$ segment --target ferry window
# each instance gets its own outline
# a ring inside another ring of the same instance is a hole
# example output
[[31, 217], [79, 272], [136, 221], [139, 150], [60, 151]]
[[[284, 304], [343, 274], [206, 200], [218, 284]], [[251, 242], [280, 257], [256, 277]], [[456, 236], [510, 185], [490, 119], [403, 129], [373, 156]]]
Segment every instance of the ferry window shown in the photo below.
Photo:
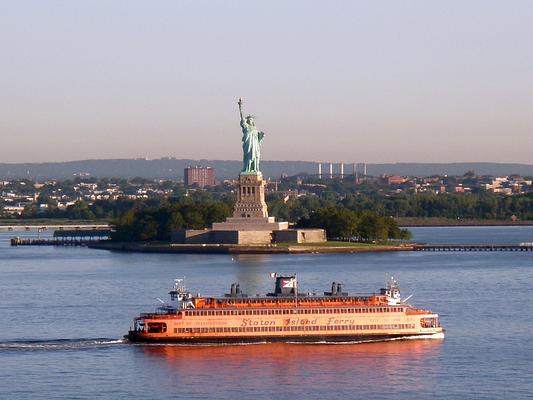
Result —
[[148, 323], [148, 332], [151, 333], [163, 333], [167, 331], [167, 327], [166, 323]]

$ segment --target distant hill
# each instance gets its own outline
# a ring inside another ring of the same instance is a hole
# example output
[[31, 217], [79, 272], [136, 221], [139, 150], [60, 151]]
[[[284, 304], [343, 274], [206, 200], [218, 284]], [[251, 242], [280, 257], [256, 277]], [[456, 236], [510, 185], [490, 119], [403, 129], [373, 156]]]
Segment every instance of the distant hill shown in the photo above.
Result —
[[[0, 164], [0, 179], [26, 178], [35, 180], [52, 179], [67, 179], [82, 175], [93, 177], [118, 177], [131, 178], [136, 177], [170, 179], [183, 179], [183, 169], [188, 166], [200, 165], [214, 167], [217, 179], [235, 178], [238, 174], [242, 165], [241, 161], [227, 160], [200, 160], [163, 158], [154, 160], [136, 159], [121, 159], [87, 160], [64, 162], [8, 164]], [[367, 171], [369, 175], [378, 175], [382, 174], [416, 176], [444, 175], [461, 175], [468, 171], [472, 170], [479, 175], [486, 175], [503, 176], [513, 174], [518, 174], [524, 176], [533, 176], [533, 165], [523, 164], [479, 163], [392, 163], [390, 164], [367, 164]], [[274, 178], [286, 174], [290, 176], [306, 173], [311, 174], [317, 174], [317, 162], [297, 161], [262, 161], [261, 166], [264, 176]], [[345, 174], [352, 174], [352, 164], [345, 164]], [[329, 169], [328, 164], [322, 164], [322, 171], [325, 175]], [[338, 173], [339, 168], [338, 164], [334, 164], [334, 173]]]

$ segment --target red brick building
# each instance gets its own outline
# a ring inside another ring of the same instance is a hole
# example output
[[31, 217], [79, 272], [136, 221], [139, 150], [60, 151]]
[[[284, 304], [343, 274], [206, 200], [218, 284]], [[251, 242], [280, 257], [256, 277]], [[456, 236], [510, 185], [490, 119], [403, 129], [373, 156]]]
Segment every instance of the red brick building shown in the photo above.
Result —
[[402, 176], [397, 175], [393, 175], [391, 176], [387, 176], [387, 183], [390, 185], [401, 185], [401, 184], [406, 182], [408, 180]]
[[213, 167], [203, 167], [199, 166], [191, 167], [190, 166], [184, 169], [184, 180], [185, 186], [189, 187], [195, 185], [199, 187], [211, 186], [215, 186], [215, 173]]

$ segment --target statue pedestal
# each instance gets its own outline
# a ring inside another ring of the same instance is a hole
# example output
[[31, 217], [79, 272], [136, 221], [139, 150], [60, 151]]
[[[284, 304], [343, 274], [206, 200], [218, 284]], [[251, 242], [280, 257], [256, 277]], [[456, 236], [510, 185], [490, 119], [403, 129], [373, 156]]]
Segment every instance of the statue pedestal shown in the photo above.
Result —
[[217, 223], [213, 223], [212, 228], [213, 231], [266, 231], [283, 230], [288, 229], [288, 222], [276, 222], [274, 217], [260, 218], [233, 218], [229, 217], [225, 222]]
[[239, 178], [237, 198], [234, 209], [233, 218], [256, 218], [268, 218], [267, 206], [265, 200], [265, 184], [261, 172], [255, 173], [240, 173]]
[[234, 208], [233, 217], [227, 218], [225, 222], [219, 223], [214, 223], [212, 227], [212, 231], [271, 231], [288, 229], [288, 222], [276, 222], [274, 217], [269, 217], [267, 207], [265, 200], [265, 184], [261, 172], [256, 173], [240, 173], [239, 178], [237, 200]]

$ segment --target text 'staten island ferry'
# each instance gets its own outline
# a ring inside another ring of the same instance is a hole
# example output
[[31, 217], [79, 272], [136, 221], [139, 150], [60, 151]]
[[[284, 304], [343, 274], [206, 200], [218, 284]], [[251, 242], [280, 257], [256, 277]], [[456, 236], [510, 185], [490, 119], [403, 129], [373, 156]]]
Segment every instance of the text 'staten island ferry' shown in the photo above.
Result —
[[391, 277], [386, 288], [381, 289], [380, 293], [366, 296], [353, 296], [343, 291], [342, 284], [333, 283], [330, 291], [321, 295], [298, 293], [296, 276], [280, 276], [273, 274], [276, 279], [275, 291], [264, 296], [249, 297], [241, 291], [239, 284], [232, 284], [230, 293], [222, 297], [210, 297], [194, 296], [186, 290], [182, 279], [175, 280], [175, 287], [170, 292], [171, 303], [161, 307], [154, 313], [142, 314], [133, 320], [133, 326], [126, 337], [132, 342], [168, 342], [196, 344], [201, 343], [238, 343], [283, 341], [288, 342], [334, 342], [384, 340], [395, 338], [422, 337], [443, 337], [444, 329], [440, 326], [438, 314], [405, 304], [401, 301], [398, 283]]

